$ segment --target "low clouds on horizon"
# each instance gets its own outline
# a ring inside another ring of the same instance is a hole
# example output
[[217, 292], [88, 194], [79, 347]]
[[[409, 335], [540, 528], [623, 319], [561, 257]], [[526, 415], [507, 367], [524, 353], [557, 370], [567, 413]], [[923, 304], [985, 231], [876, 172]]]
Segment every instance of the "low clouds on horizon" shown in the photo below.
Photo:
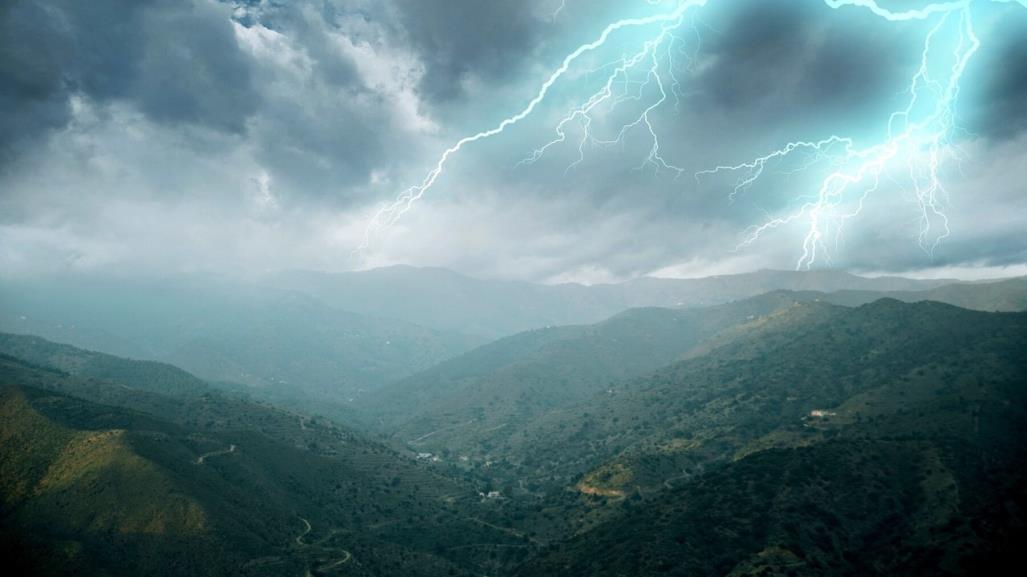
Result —
[[[655, 272], [691, 275], [794, 266], [801, 241], [794, 231], [782, 231], [747, 249], [735, 250], [744, 230], [778, 210], [809, 180], [784, 180], [729, 201], [730, 182], [636, 170], [649, 149], [641, 134], [630, 134], [624, 147], [590, 150], [581, 166], [567, 171], [578, 150], [564, 145], [529, 168], [516, 163], [553, 136], [553, 125], [581, 94], [564, 82], [534, 116], [501, 136], [464, 149], [428, 196], [390, 230], [379, 236], [363, 259], [352, 253], [374, 208], [425, 176], [440, 152], [461, 136], [490, 127], [524, 105], [557, 62], [613, 19], [656, 9], [641, 0], [570, 0], [554, 18], [557, 0], [325, 0], [216, 2], [211, 0], [15, 0], [0, 7], [0, 265], [7, 275], [67, 270], [244, 271], [291, 268], [338, 270], [392, 263], [443, 266], [474, 275], [539, 280], [610, 280]], [[894, 24], [828, 9], [819, 1], [712, 0], [690, 24], [702, 39], [681, 65], [681, 102], [658, 113], [662, 154], [690, 172], [763, 154], [787, 141], [857, 130], [856, 138], [878, 134], [884, 109], [897, 103], [918, 61], [925, 23]], [[937, 268], [1024, 266], [1027, 261], [1027, 194], [1027, 11], [996, 5], [978, 25], [984, 42], [967, 75], [961, 109], [963, 163], [948, 172], [951, 235], [930, 258], [916, 245], [916, 212], [903, 190], [883, 191], [863, 216], [851, 222], [834, 255], [832, 266], [857, 270], [902, 271]]]

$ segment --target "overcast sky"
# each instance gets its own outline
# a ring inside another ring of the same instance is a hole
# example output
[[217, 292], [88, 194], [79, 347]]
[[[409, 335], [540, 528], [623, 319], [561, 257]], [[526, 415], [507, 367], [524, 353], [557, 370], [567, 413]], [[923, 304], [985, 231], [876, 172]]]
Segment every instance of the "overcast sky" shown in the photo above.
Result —
[[[367, 251], [354, 252], [375, 209], [424, 177], [448, 146], [521, 110], [566, 55], [617, 19], [671, 11], [677, 0], [539, 0], [304, 0], [215, 2], [210, 0], [10, 0], [0, 3], [0, 269], [5, 276], [71, 270], [193, 271], [344, 270], [397, 263], [442, 266], [479, 276], [548, 281], [603, 281], [648, 274], [687, 276], [796, 266], [807, 224], [773, 229], [758, 242], [739, 249], [748, 228], [788, 212], [796, 198], [808, 197], [831, 168], [820, 163], [801, 173], [788, 164], [732, 199], [733, 177], [692, 178], [695, 171], [744, 162], [793, 141], [844, 134], [867, 146], [884, 136], [889, 112], [904, 106], [926, 34], [938, 21], [888, 23], [860, 9], [830, 10], [822, 0], [712, 0], [675, 31], [675, 59], [660, 69], [680, 81], [673, 97], [650, 114], [663, 158], [683, 173], [643, 166], [653, 144], [645, 125], [635, 126], [617, 146], [585, 146], [584, 161], [568, 169], [579, 154], [580, 122], [567, 125], [568, 140], [529, 166], [517, 163], [554, 136], [557, 121], [601, 86], [604, 64], [638, 49], [655, 29], [626, 31], [575, 65], [531, 116], [498, 136], [470, 144], [454, 156], [432, 189], [396, 225], [373, 236]], [[917, 244], [920, 212], [908, 187], [888, 175], [816, 265], [867, 272], [991, 274], [1027, 271], [1027, 10], [1014, 4], [987, 3], [974, 13], [980, 46], [963, 79], [953, 140], [961, 157], [943, 166], [945, 211], [952, 234], [929, 256]], [[657, 97], [651, 84], [618, 108], [596, 116], [593, 128], [599, 139], [609, 139]]]

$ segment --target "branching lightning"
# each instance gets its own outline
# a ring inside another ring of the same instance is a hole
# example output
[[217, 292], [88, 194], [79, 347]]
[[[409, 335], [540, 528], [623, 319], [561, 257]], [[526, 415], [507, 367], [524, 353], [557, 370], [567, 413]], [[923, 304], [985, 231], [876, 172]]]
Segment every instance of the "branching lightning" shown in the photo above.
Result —
[[[584, 160], [587, 144], [611, 146], [620, 143], [630, 130], [644, 125], [651, 138], [652, 145], [642, 165], [672, 170], [680, 174], [683, 170], [671, 165], [661, 156], [659, 139], [650, 115], [669, 100], [668, 88], [661, 72], [661, 62], [659, 57], [663, 49], [673, 50], [674, 37], [670, 33], [681, 25], [682, 16], [662, 26], [658, 35], [654, 38], [645, 42], [639, 51], [605, 67], [612, 69], [601, 88], [590, 96], [582, 105], [572, 110], [558, 122], [555, 129], [556, 137], [535, 150], [519, 164], [531, 164], [542, 158], [548, 149], [566, 141], [567, 137], [566, 127], [573, 122], [578, 121], [582, 134], [577, 144], [578, 158], [568, 166], [568, 172]], [[595, 136], [591, 129], [595, 111], [603, 106], [614, 107], [627, 100], [641, 101], [644, 91], [654, 84], [660, 96], [645, 107], [637, 117], [624, 124], [613, 139], [602, 139]], [[644, 69], [643, 80], [633, 82], [630, 77], [633, 70], [640, 67]]]
[[[751, 245], [769, 231], [801, 219], [808, 223], [797, 268], [810, 268], [827, 248], [826, 238], [831, 235], [836, 243], [846, 220], [860, 213], [868, 196], [877, 191], [885, 174], [897, 164], [904, 163], [909, 185], [919, 210], [918, 244], [929, 254], [950, 234], [947, 216], [942, 209], [945, 190], [940, 170], [945, 158], [959, 154], [951, 140], [955, 126], [955, 105], [958, 99], [962, 75], [981, 44], [973, 28], [971, 0], [933, 4], [917, 10], [894, 12], [882, 8], [872, 0], [824, 0], [830, 8], [861, 7], [888, 21], [938, 19], [925, 37], [919, 66], [907, 90], [908, 100], [905, 107], [890, 114], [887, 120], [887, 135], [881, 142], [858, 149], [851, 138], [836, 135], [816, 142], [793, 142], [752, 161], [732, 166], [722, 166], [698, 173], [696, 177], [731, 171], [741, 175], [731, 194], [731, 198], [751, 187], [762, 175], [768, 164], [794, 154], [810, 154], [806, 167], [826, 160], [839, 168], [824, 177], [815, 195], [792, 212], [750, 228], [740, 247]], [[937, 37], [947, 30], [954, 38], [947, 53], [937, 47]], [[947, 59], [942, 77], [935, 76], [936, 59]]]
[[551, 15], [551, 20], [556, 20], [559, 16], [566, 8], [566, 0], [560, 0], [556, 6]]
[[612, 35], [622, 30], [660, 25], [662, 35], [670, 23], [679, 23], [687, 10], [707, 4], [708, 0], [680, 0], [674, 10], [649, 16], [619, 20], [610, 24], [592, 41], [580, 46], [566, 56], [561, 63], [542, 84], [536, 94], [520, 112], [504, 119], [492, 128], [463, 138], [445, 150], [420, 184], [412, 186], [399, 194], [395, 201], [380, 208], [367, 224], [363, 241], [358, 250], [368, 249], [371, 238], [384, 227], [391, 226], [431, 189], [444, 170], [450, 158], [468, 144], [497, 135], [531, 115], [545, 99], [554, 85], [561, 79], [582, 56], [604, 46]]
[[[747, 231], [740, 248], [755, 243], [772, 230], [799, 221], [807, 224], [797, 268], [810, 268], [821, 256], [828, 260], [828, 240], [837, 243], [845, 221], [859, 214], [868, 198], [902, 167], [901, 187], [910, 192], [919, 211], [918, 243], [929, 255], [951, 231], [943, 206], [947, 193], [942, 180], [942, 166], [947, 159], [960, 156], [953, 142], [961, 78], [981, 44], [973, 25], [973, 5], [984, 2], [1011, 3], [1027, 7], [1027, 0], [954, 0], [927, 4], [919, 8], [895, 11], [881, 6], [877, 0], [822, 0], [829, 9], [863, 9], [887, 22], [924, 21], [930, 24], [923, 43], [920, 64], [906, 90], [907, 104], [881, 120], [886, 133], [879, 142], [859, 146], [851, 136], [833, 135], [818, 139], [796, 140], [753, 160], [733, 165], [724, 165], [695, 173], [696, 180], [720, 174], [738, 174], [728, 197], [731, 202], [757, 185], [768, 169], [788, 159], [798, 171], [812, 171], [823, 165], [830, 169], [815, 192], [799, 199], [797, 208], [781, 216], [774, 216]], [[452, 157], [467, 145], [496, 136], [533, 114], [554, 88], [588, 54], [597, 52], [616, 35], [632, 29], [648, 33], [634, 52], [628, 52], [590, 72], [603, 74], [598, 89], [579, 100], [553, 127], [554, 137], [533, 150], [520, 164], [528, 166], [540, 160], [549, 150], [568, 142], [571, 126], [577, 135], [572, 141], [577, 153], [567, 170], [580, 166], [589, 148], [623, 144], [628, 133], [640, 130], [650, 143], [639, 167], [681, 175], [685, 171], [666, 158], [655, 117], [662, 107], [680, 108], [681, 94], [677, 58], [694, 59], [701, 40], [693, 22], [688, 28], [689, 14], [706, 6], [709, 0], [676, 0], [669, 9], [647, 16], [619, 20], [607, 25], [595, 39], [572, 50], [548, 76], [524, 108], [487, 130], [462, 138], [445, 150], [421, 182], [401, 192], [393, 202], [381, 207], [368, 223], [360, 250], [366, 249], [376, 233], [393, 224], [435, 185]], [[627, 103], [639, 108], [611, 137], [601, 137], [593, 128], [598, 117], [606, 117]], [[567, 9], [561, 1], [553, 17]], [[668, 2], [645, 0], [655, 7]]]

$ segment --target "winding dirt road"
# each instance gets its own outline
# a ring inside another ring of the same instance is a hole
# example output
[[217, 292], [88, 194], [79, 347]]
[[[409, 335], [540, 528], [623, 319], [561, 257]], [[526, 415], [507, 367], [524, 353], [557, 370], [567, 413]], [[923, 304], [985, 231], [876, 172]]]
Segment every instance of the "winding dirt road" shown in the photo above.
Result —
[[[305, 572], [305, 577], [313, 577], [313, 573], [322, 573], [332, 571], [349, 562], [353, 559], [351, 552], [340, 547], [329, 546], [322, 544], [331, 538], [338, 530], [330, 531], [328, 535], [313, 543], [308, 543], [303, 540], [312, 531], [312, 526], [308, 520], [302, 517], [297, 516], [304, 525], [304, 527], [300, 534], [296, 536], [295, 541], [296, 545], [302, 550], [308, 551], [313, 550], [318, 553], [341, 554], [341, 557], [330, 559], [328, 562], [317, 565], [308, 565]], [[315, 558], [314, 561], [321, 561]]]

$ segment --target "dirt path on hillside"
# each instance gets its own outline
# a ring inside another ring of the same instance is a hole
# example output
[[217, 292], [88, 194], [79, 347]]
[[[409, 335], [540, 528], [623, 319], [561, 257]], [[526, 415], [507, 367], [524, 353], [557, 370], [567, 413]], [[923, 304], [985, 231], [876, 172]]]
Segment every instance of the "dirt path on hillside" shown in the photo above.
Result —
[[235, 452], [237, 448], [236, 444], [231, 444], [228, 449], [221, 450], [208, 452], [201, 455], [194, 461], [194, 464], [199, 465], [203, 465], [206, 459], [210, 457], [228, 454]]
[[[304, 525], [303, 529], [294, 539], [296, 545], [308, 559], [308, 563], [305, 573], [305, 577], [313, 577], [313, 573], [323, 573], [332, 571], [351, 561], [353, 557], [351, 552], [343, 548], [323, 544], [335, 535], [345, 531], [340, 529], [333, 529], [325, 536], [316, 542], [308, 543], [304, 539], [312, 530], [312, 525], [307, 519], [297, 516]], [[327, 557], [327, 561], [323, 561], [319, 557]]]

